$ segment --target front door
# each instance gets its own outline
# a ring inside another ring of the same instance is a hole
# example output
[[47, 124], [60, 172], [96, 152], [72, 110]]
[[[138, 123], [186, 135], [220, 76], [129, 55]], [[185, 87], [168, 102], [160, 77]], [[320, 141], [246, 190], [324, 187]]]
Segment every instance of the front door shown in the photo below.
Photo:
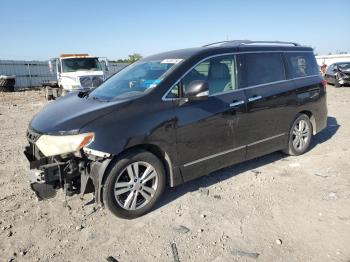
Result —
[[246, 99], [243, 91], [237, 89], [234, 56], [221, 56], [206, 60], [198, 65], [185, 76], [179, 84], [183, 88], [194, 80], [204, 80], [208, 82], [209, 90], [209, 99], [202, 101], [189, 101], [183, 104], [178, 104], [175, 110], [175, 116], [177, 120], [176, 128], [178, 159], [184, 180], [187, 181], [221, 168], [241, 161], [245, 159], [246, 148], [241, 139], [243, 135], [240, 130], [239, 125], [241, 118], [246, 114]]

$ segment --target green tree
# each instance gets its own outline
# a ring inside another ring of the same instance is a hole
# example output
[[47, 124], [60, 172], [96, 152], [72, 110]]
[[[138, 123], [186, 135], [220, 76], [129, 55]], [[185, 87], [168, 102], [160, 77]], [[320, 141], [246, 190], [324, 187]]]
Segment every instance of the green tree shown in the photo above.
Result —
[[127, 59], [119, 59], [115, 62], [122, 63], [133, 63], [143, 58], [141, 54], [135, 53], [130, 55], [129, 56]]
[[137, 53], [133, 53], [135, 54], [129, 55], [129, 57], [128, 61], [131, 63], [135, 62], [141, 59], [142, 59], [142, 55], [141, 55]]

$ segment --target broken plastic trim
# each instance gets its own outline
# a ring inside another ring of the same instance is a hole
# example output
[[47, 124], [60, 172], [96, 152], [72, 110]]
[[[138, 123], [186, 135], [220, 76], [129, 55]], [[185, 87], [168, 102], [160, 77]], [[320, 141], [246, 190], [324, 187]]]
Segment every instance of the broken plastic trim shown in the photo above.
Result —
[[92, 149], [86, 147], [82, 149], [84, 150], [83, 151], [87, 154], [92, 155], [103, 158], [107, 158], [110, 157], [111, 154], [104, 152]]

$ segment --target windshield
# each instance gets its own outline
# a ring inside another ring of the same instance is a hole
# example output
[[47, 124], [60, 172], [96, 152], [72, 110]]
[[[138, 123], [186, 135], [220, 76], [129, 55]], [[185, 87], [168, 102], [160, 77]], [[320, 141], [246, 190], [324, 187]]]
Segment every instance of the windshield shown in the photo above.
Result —
[[158, 85], [174, 65], [181, 60], [175, 59], [164, 59], [166, 60], [148, 61], [142, 61], [136, 62], [132, 64], [116, 74], [90, 93], [91, 96], [99, 99], [108, 100], [116, 98], [125, 98], [127, 97], [141, 95], [149, 91]]
[[98, 60], [98, 58], [69, 58], [67, 59], [62, 59], [62, 72], [67, 72], [86, 71], [102, 71], [101, 66]]
[[350, 63], [340, 63], [339, 65], [338, 63], [338, 68], [341, 70], [346, 70], [350, 69]]

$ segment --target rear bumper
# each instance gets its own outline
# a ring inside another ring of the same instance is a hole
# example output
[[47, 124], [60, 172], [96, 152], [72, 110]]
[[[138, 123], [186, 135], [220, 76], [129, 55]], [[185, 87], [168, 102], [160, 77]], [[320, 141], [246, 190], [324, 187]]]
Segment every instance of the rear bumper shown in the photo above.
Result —
[[327, 125], [328, 114], [327, 101], [327, 95], [325, 92], [324, 94], [320, 100], [317, 104], [316, 108], [313, 111], [315, 119], [315, 129], [314, 134], [316, 134], [320, 132], [325, 129], [326, 129]]

